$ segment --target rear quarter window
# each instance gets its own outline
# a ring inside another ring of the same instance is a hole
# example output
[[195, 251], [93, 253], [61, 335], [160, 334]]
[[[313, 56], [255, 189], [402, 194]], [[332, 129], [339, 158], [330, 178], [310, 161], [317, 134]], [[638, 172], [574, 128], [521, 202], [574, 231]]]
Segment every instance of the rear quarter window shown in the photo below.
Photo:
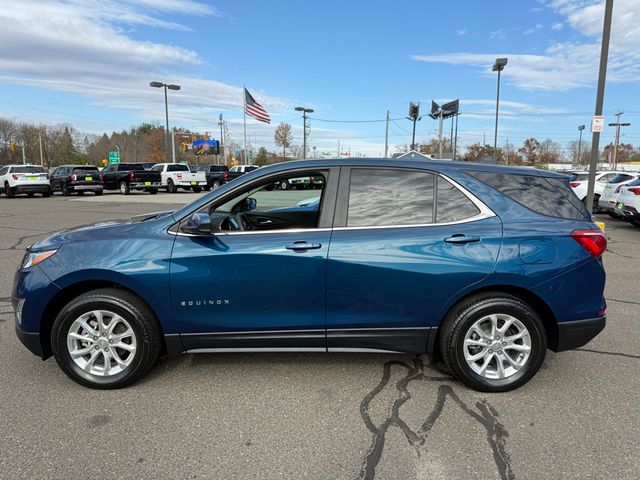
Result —
[[579, 220], [587, 220], [591, 217], [582, 203], [573, 192], [569, 186], [567, 180], [557, 178], [520, 174], [510, 174], [491, 172], [468, 171], [467, 173], [493, 188], [527, 208], [542, 215], [560, 218]]

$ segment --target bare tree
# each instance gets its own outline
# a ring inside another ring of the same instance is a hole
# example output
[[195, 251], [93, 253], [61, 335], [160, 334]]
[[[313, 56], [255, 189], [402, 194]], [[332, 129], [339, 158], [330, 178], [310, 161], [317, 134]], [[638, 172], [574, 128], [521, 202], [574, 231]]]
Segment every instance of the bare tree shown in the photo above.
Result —
[[286, 157], [286, 149], [290, 147], [293, 139], [292, 128], [290, 124], [283, 122], [276, 127], [274, 135], [274, 141], [276, 145], [282, 147], [283, 151], [283, 157]]

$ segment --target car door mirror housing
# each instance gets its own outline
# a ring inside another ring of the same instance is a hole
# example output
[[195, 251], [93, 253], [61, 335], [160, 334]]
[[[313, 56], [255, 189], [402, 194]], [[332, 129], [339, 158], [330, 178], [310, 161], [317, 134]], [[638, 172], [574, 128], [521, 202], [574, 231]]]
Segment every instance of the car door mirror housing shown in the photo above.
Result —
[[245, 199], [246, 203], [246, 211], [252, 211], [256, 210], [257, 206], [257, 200], [254, 198], [250, 198], [252, 197]]
[[208, 213], [197, 212], [192, 214], [187, 221], [182, 227], [181, 230], [186, 233], [198, 235], [204, 235], [212, 233], [212, 227], [211, 218]]

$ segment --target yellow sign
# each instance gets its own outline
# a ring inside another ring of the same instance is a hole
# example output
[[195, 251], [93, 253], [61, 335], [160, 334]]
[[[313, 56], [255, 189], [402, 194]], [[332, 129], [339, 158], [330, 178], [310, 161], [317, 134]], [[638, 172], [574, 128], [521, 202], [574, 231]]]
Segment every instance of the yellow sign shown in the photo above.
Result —
[[108, 163], [108, 160], [106, 159], [102, 159], [102, 163], [105, 167]]

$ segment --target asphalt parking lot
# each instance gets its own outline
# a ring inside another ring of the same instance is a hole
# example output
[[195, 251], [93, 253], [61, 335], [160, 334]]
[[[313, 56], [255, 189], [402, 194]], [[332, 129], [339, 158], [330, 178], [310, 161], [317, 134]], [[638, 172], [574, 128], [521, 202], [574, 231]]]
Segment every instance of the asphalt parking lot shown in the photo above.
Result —
[[640, 475], [640, 349], [639, 316], [640, 228], [601, 215], [610, 243], [604, 259], [607, 271], [608, 327], [583, 349], [557, 354], [549, 352], [540, 373], [523, 388], [506, 394], [482, 394], [468, 389], [421, 356], [377, 354], [215, 354], [185, 355], [175, 361], [162, 360], [142, 382], [120, 391], [93, 391], [71, 382], [51, 359], [43, 362], [25, 349], [16, 338], [9, 296], [13, 274], [28, 245], [48, 233], [78, 225], [176, 207], [199, 196], [192, 193], [124, 196], [106, 193], [102, 197], [0, 198], [0, 465], [0, 479], [69, 478], [247, 479], [300, 478], [320, 479], [587, 478], [637, 479]]

